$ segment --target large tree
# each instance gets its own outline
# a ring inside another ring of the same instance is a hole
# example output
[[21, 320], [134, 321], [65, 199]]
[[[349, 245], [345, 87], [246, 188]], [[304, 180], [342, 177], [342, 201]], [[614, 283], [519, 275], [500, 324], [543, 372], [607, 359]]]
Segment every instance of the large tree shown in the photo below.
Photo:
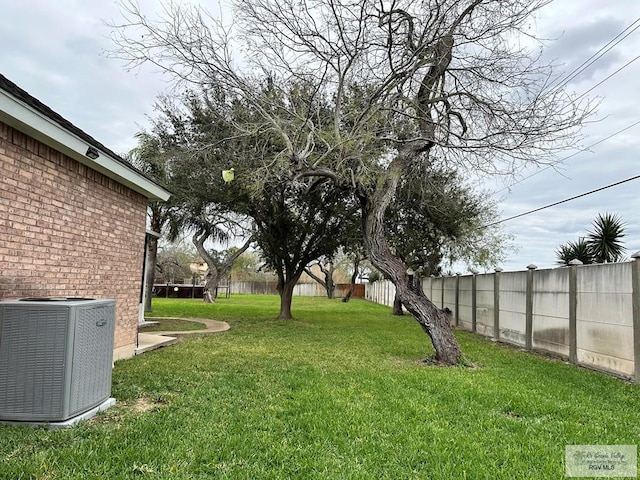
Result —
[[192, 236], [192, 241], [200, 256], [207, 265], [208, 269], [205, 275], [204, 293], [203, 298], [205, 303], [214, 303], [217, 297], [218, 287], [220, 280], [228, 275], [237, 259], [250, 247], [254, 240], [252, 234], [247, 237], [241, 247], [227, 250], [223, 252], [207, 248], [206, 242], [228, 243], [230, 238], [229, 233], [229, 214], [225, 216], [220, 216], [218, 221], [206, 216], [203, 222], [191, 222], [183, 224], [183, 228], [196, 229]]
[[349, 204], [335, 185], [325, 181], [314, 181], [309, 184], [295, 184], [296, 191], [291, 191], [292, 187], [282, 188], [282, 184], [276, 184], [273, 190], [266, 190], [260, 201], [247, 204], [248, 210], [256, 222], [256, 239], [262, 250], [268, 266], [276, 272], [278, 280], [277, 288], [281, 298], [279, 318], [287, 319], [292, 317], [291, 306], [294, 287], [310, 263], [324, 256], [333, 256], [342, 243]]
[[[204, 96], [188, 90], [176, 101], [171, 97], [160, 97], [156, 104], [157, 116], [153, 119], [151, 131], [140, 134], [141, 143], [138, 149], [143, 152], [152, 151], [163, 160], [163, 170], [174, 194], [171, 201], [170, 214], [165, 217], [168, 239], [174, 241], [186, 235], [190, 238], [197, 251], [208, 267], [204, 291], [204, 302], [214, 303], [219, 280], [226, 275], [239, 255], [248, 249], [252, 242], [250, 222], [246, 217], [237, 213], [223, 201], [221, 171], [229, 160], [228, 152], [215, 147], [224, 139], [235, 134], [233, 127], [223, 115], [212, 115], [209, 105], [216, 105], [226, 97], [220, 89], [210, 88]], [[222, 258], [212, 250], [212, 246], [239, 240], [245, 243]], [[160, 204], [158, 208], [167, 209], [169, 204]], [[209, 169], [215, 165], [215, 173]]]
[[[209, 240], [223, 241], [243, 224], [242, 219], [251, 219], [253, 234], [230, 261], [234, 261], [248, 246], [248, 241], [255, 241], [262, 251], [269, 267], [276, 271], [281, 299], [280, 318], [290, 318], [293, 289], [307, 265], [320, 257], [333, 255], [342, 242], [345, 225], [350, 222], [357, 205], [341, 188], [324, 179], [307, 178], [295, 183], [288, 182], [288, 170], [277, 166], [280, 152], [285, 148], [281, 137], [264, 124], [261, 112], [245, 99], [224, 91], [214, 80], [199, 92], [189, 91], [179, 101], [162, 101], [154, 126], [155, 135], [176, 151], [173, 180], [181, 208], [173, 217], [172, 232], [175, 236], [186, 228], [193, 232], [193, 242], [209, 267], [206, 291], [212, 293], [221, 275], [219, 269], [223, 267], [204, 245]], [[296, 119], [296, 110], [308, 109], [307, 101], [314, 101], [305, 82], [292, 82], [286, 92], [276, 89], [268, 77], [256, 91], [256, 95], [267, 98], [272, 108], [282, 119], [287, 115]], [[234, 180], [223, 183], [221, 170], [234, 168]], [[318, 124], [324, 121], [320, 113], [312, 120]], [[211, 294], [204, 298], [213, 301]]]
[[[149, 61], [173, 74], [175, 79], [205, 86], [214, 79], [252, 104], [262, 120], [281, 141], [284, 148], [274, 160], [275, 167], [287, 166], [293, 183], [306, 178], [327, 178], [355, 195], [361, 205], [364, 239], [370, 261], [393, 281], [404, 304], [431, 338], [437, 360], [446, 364], [457, 364], [463, 356], [446, 317], [425, 295], [408, 288], [407, 265], [393, 253], [385, 234], [385, 214], [401, 180], [409, 174], [412, 165], [425, 155], [466, 169], [491, 173], [512, 172], [523, 163], [548, 161], [550, 154], [572, 143], [576, 129], [582, 124], [589, 109], [559, 88], [547, 88], [553, 73], [525, 43], [533, 38], [528, 28], [532, 14], [549, 2], [545, 0], [395, 0], [391, 2], [328, 0], [236, 0], [233, 25], [225, 25], [199, 8], [169, 4], [158, 22], [142, 14], [134, 3], [123, 4], [124, 20], [112, 35], [119, 48], [113, 53], [136, 66]], [[309, 102], [309, 109], [284, 113], [265, 97], [256, 93], [256, 73], [269, 72], [274, 90], [288, 90], [291, 80], [305, 80], [314, 96], [331, 102], [331, 122], [315, 123], [315, 102]]]

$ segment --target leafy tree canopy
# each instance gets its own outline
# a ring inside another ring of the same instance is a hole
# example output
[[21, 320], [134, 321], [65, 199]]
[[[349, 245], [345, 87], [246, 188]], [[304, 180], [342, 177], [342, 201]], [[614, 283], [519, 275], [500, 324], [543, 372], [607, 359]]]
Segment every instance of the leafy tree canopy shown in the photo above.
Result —
[[[458, 364], [462, 354], [445, 316], [428, 298], [407, 288], [407, 264], [393, 252], [384, 227], [385, 214], [402, 180], [411, 174], [411, 166], [425, 154], [467, 171], [491, 173], [514, 173], [524, 164], [551, 161], [559, 149], [573, 147], [578, 129], [593, 110], [587, 100], [579, 101], [560, 88], [547, 88], [554, 80], [551, 67], [540, 61], [541, 53], [523, 47], [522, 38], [532, 39], [531, 18], [548, 0], [398, 0], [394, 2], [326, 0], [235, 0], [233, 25], [227, 25], [199, 7], [169, 2], [159, 19], [143, 14], [135, 2], [124, 1], [121, 5], [123, 20], [116, 26], [112, 37], [118, 47], [113, 53], [135, 67], [147, 61], [165, 70], [177, 80], [204, 88], [213, 83], [240, 104], [247, 118], [238, 124], [237, 132], [258, 134], [264, 141], [253, 146], [255, 156], [264, 162], [252, 171], [257, 193], [262, 179], [283, 178], [293, 183], [329, 179], [360, 202], [363, 224], [363, 236], [370, 261], [394, 282], [405, 305], [432, 340], [439, 362]], [[269, 71], [267, 81], [259, 76]]]
[[451, 264], [459, 260], [466, 262], [469, 266], [489, 268], [498, 264], [506, 250], [511, 249], [510, 236], [497, 228], [484, 226], [493, 222], [498, 215], [496, 205], [489, 200], [486, 194], [468, 188], [455, 170], [447, 170], [441, 165], [432, 165], [426, 156], [411, 166], [411, 173], [400, 182], [394, 199], [386, 213], [386, 230], [397, 255], [401, 257], [410, 268], [423, 275], [439, 275], [444, 263]]

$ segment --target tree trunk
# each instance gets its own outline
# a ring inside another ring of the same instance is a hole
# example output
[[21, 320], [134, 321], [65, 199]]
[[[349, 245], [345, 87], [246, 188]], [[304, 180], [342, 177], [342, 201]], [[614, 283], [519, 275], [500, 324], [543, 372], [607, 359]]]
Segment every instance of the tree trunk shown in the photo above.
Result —
[[197, 232], [193, 235], [192, 240], [198, 252], [207, 265], [209, 270], [205, 278], [205, 284], [203, 294], [203, 299], [204, 303], [214, 303], [215, 301], [219, 279], [218, 271], [214, 260], [203, 245], [209, 236], [208, 232]]
[[402, 302], [400, 299], [398, 292], [396, 291], [393, 304], [392, 310], [392, 314], [396, 316], [400, 316], [404, 315]]
[[410, 283], [410, 287], [415, 293], [424, 295], [422, 283], [422, 278], [419, 274], [414, 274], [412, 281]]
[[330, 282], [331, 283], [328, 283], [326, 291], [328, 300], [329, 299], [333, 299], [335, 296], [335, 285], [331, 279]]
[[217, 289], [219, 281], [219, 277], [215, 268], [211, 271], [211, 267], [205, 278], [205, 283], [203, 291], [203, 299], [204, 303], [214, 303], [217, 296]]
[[[404, 315], [403, 307], [402, 300], [401, 302], [397, 289], [396, 291], [394, 301], [392, 309], [392, 314], [398, 316]], [[422, 291], [420, 287], [418, 292], [418, 286], [415, 280], [417, 278], [413, 275], [408, 275], [408, 288], [416, 293], [420, 293]]]
[[[157, 264], [158, 238], [154, 235], [149, 235], [148, 240], [148, 251], [146, 267], [147, 269], [145, 280], [145, 297], [144, 312], [152, 312], [152, 296]], [[163, 215], [162, 208], [158, 203], [154, 203], [150, 208], [151, 215], [150, 226], [151, 231], [160, 234], [165, 220], [165, 215]]]
[[406, 168], [407, 163], [415, 151], [400, 151], [389, 166], [387, 178], [378, 187], [373, 195], [361, 196], [363, 220], [364, 241], [372, 264], [387, 275], [395, 285], [398, 296], [403, 304], [430, 337], [435, 351], [435, 360], [446, 365], [457, 365], [462, 359], [462, 353], [445, 314], [432, 303], [421, 290], [413, 291], [408, 284], [407, 266], [398, 257], [393, 254], [385, 237], [384, 230], [384, 214], [397, 188], [399, 178]]
[[335, 295], [335, 290], [336, 286], [333, 279], [334, 267], [332, 262], [330, 262], [327, 269], [323, 271], [325, 278], [325, 282], [327, 286], [326, 291], [327, 289], [327, 295], [328, 299], [333, 299]]
[[348, 303], [355, 289], [355, 285], [359, 271], [359, 264], [360, 260], [357, 256], [354, 262], [354, 270], [351, 279], [350, 287], [347, 293], [343, 299], [342, 298], [342, 302]]
[[242, 246], [226, 259], [224, 263], [220, 266], [219, 271], [219, 277], [225, 277], [230, 274], [235, 262], [250, 246], [254, 240], [252, 235]]
[[310, 268], [305, 268], [304, 272], [308, 275], [325, 289], [328, 299], [334, 299], [335, 290], [336, 286], [333, 280], [333, 275], [334, 269], [332, 263], [329, 263], [329, 267], [330, 268], [326, 269], [318, 262], [319, 269], [323, 272], [325, 279], [324, 281], [314, 274]]
[[292, 319], [291, 307], [292, 303], [293, 291], [296, 283], [289, 281], [283, 285], [283, 287], [280, 291], [280, 311], [277, 319]]
[[278, 271], [278, 280], [277, 289], [280, 296], [280, 311], [278, 319], [286, 319], [284, 320], [292, 319], [291, 308], [294, 288], [303, 272], [305, 269], [301, 269], [300, 271], [292, 275], [285, 275], [283, 271]]
[[152, 311], [152, 298], [156, 267], [157, 263], [158, 239], [155, 236], [149, 235], [148, 246], [148, 251], [146, 267], [147, 268], [145, 280], [145, 297], [144, 312], [147, 313]]
[[462, 359], [462, 354], [458, 342], [453, 334], [449, 318], [445, 312], [439, 309], [424, 295], [417, 294], [406, 287], [402, 287], [400, 296], [405, 307], [416, 319], [426, 333], [430, 336], [435, 352], [435, 360], [447, 365], [454, 365], [459, 364]]

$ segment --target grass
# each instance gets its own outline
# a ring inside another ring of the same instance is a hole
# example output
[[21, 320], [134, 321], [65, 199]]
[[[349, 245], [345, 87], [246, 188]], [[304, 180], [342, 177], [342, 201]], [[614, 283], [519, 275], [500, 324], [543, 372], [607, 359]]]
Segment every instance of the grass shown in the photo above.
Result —
[[567, 444], [635, 444], [640, 435], [640, 387], [611, 377], [519, 351], [464, 332], [456, 333], [464, 351], [477, 368], [446, 368], [426, 366], [418, 362], [431, 353], [426, 336], [410, 317], [393, 317], [386, 308], [355, 299], [348, 304], [317, 298], [294, 298], [294, 321], [272, 320], [278, 313], [277, 297], [234, 296], [209, 306], [194, 300], [155, 300], [154, 316], [181, 316], [220, 319], [232, 324], [228, 333], [193, 337], [173, 346], [115, 364], [113, 392], [119, 403], [82, 427], [61, 431], [0, 426], [0, 479], [202, 479], [564, 479], [564, 452]]
[[193, 331], [206, 329], [206, 327], [203, 323], [172, 318], [158, 320], [156, 325], [145, 326], [142, 331], [144, 332], [167, 331]]

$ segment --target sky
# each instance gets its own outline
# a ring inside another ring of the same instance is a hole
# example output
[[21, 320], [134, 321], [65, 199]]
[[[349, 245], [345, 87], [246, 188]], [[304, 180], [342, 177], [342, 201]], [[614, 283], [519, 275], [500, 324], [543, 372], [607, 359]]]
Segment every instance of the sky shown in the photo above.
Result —
[[[112, 48], [108, 23], [119, 18], [118, 7], [114, 1], [58, 0], [0, 0], [0, 73], [114, 151], [123, 154], [136, 146], [135, 134], [147, 126], [156, 97], [170, 88], [169, 79], [150, 67], [131, 72], [126, 70], [120, 60], [105, 57], [104, 51]], [[560, 201], [640, 174], [640, 122], [640, 100], [640, 28], [628, 36], [590, 67], [567, 84], [567, 89], [580, 95], [612, 75], [587, 95], [600, 101], [596, 119], [583, 130], [582, 151], [563, 152], [557, 160], [576, 154], [556, 165], [556, 169], [528, 168], [516, 179], [497, 178], [485, 184], [493, 190], [503, 219]], [[561, 244], [587, 234], [593, 220], [599, 213], [616, 213], [626, 224], [625, 244], [628, 256], [640, 250], [640, 183], [640, 179], [503, 223], [505, 230], [513, 234], [518, 251], [509, 253], [501, 266], [505, 271], [521, 270], [531, 263], [543, 268], [553, 268], [556, 260], [554, 250]], [[557, 0], [542, 10], [531, 27], [546, 40], [545, 56], [559, 64], [558, 73], [572, 71], [637, 20], [640, 26], [640, 0]], [[153, 0], [139, 1], [144, 12], [159, 10], [160, 3]]]

